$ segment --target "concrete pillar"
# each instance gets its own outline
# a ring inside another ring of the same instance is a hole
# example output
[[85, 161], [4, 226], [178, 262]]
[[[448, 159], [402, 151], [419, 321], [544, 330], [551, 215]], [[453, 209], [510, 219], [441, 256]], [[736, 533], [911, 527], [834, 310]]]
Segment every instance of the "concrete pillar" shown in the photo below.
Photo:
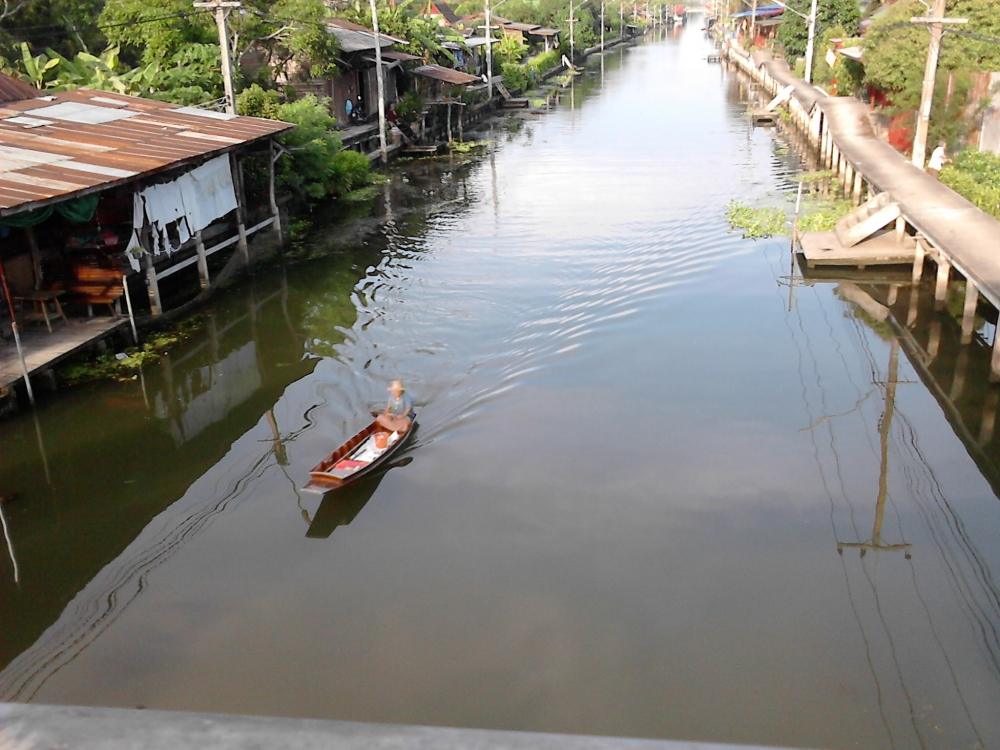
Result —
[[971, 343], [973, 333], [975, 326], [976, 311], [978, 303], [978, 291], [972, 280], [967, 279], [966, 284], [965, 295], [961, 328], [961, 343], [964, 345]]
[[843, 192], [845, 196], [850, 196], [852, 191], [854, 176], [854, 167], [845, 158], [845, 163], [843, 179]]
[[915, 243], [915, 250], [912, 273], [912, 280], [914, 284], [919, 283], [922, 277], [926, 252], [923, 239], [918, 237]]
[[852, 193], [852, 198], [855, 206], [860, 205], [862, 196], [862, 186], [863, 180], [860, 171], [855, 171]]
[[945, 259], [939, 250], [935, 257], [937, 264], [937, 271], [934, 300], [936, 310], [942, 310], [945, 306], [950, 278], [951, 267], [949, 262]]
[[896, 304], [898, 298], [899, 284], [891, 284], [887, 296], [887, 306], [891, 307]]

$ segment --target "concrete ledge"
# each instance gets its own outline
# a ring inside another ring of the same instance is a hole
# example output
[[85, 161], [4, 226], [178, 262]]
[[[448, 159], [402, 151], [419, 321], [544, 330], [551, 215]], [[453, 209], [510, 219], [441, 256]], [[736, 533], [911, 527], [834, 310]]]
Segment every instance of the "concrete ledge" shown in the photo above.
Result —
[[0, 747], [4, 750], [139, 750], [171, 750], [195, 748], [199, 750], [235, 750], [247, 748], [318, 750], [525, 750], [529, 748], [545, 750], [722, 750], [736, 746], [725, 745], [596, 737], [313, 720], [218, 715], [140, 710], [13, 704], [0, 704]]

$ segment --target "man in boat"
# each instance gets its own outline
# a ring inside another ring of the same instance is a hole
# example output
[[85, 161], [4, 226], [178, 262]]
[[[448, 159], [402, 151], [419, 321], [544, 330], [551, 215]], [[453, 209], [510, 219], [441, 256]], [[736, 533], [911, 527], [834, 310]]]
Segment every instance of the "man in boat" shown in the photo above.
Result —
[[402, 380], [396, 379], [391, 382], [388, 388], [390, 396], [385, 410], [377, 416], [376, 420], [379, 425], [388, 430], [400, 433], [404, 433], [410, 428], [413, 416], [413, 407], [412, 402], [406, 393]]

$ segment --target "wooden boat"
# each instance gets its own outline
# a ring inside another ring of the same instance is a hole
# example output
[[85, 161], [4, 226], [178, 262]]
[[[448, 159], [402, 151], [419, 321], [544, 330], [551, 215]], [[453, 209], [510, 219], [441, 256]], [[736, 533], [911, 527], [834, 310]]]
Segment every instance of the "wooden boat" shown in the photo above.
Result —
[[400, 451], [409, 440], [416, 429], [416, 420], [412, 419], [408, 430], [404, 433], [390, 433], [386, 447], [380, 448], [376, 446], [376, 434], [388, 432], [374, 421], [333, 451], [310, 471], [310, 479], [304, 489], [323, 493], [340, 488], [374, 472], [386, 465], [391, 457]]

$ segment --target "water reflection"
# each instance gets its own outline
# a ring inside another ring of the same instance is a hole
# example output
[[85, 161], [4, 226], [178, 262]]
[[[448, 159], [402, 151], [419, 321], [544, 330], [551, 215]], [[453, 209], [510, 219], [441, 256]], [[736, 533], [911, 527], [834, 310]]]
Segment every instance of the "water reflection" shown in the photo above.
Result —
[[[658, 42], [611, 51], [579, 76], [547, 115], [517, 114], [483, 128], [492, 146], [481, 156], [399, 164], [373, 210], [324, 228], [292, 256], [215, 302], [199, 334], [135, 382], [88, 386], [47, 402], [38, 418], [5, 424], [0, 488], [19, 497], [3, 505], [22, 579], [15, 587], [9, 556], [0, 554], [0, 694], [8, 698], [824, 747], [992, 746], [1000, 735], [996, 579], [1000, 514], [989, 467], [997, 452], [979, 342], [955, 345], [952, 322], [929, 309], [928, 296], [890, 274], [801, 279], [790, 267], [786, 241], [747, 242], [727, 229], [726, 202], [781, 202], [794, 193], [803, 164], [793, 137], [750, 127], [740, 80], [704, 60], [705, 38], [678, 30]], [[368, 408], [395, 376], [404, 376], [421, 409], [422, 431], [404, 466], [322, 500], [298, 489], [312, 464], [366, 420]], [[53, 485], [46, 485], [38, 435], [42, 435]]]

